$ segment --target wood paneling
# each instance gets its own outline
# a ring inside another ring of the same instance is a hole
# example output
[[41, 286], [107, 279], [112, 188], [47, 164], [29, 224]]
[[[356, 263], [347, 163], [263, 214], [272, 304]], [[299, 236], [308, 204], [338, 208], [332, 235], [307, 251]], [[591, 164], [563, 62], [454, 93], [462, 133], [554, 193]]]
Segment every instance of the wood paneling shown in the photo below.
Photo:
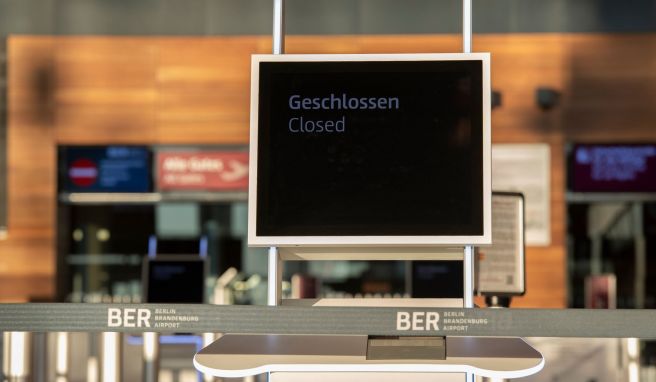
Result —
[[237, 37], [229, 39], [201, 39], [187, 38], [169, 39], [160, 44], [160, 64], [157, 70], [157, 83], [159, 94], [159, 110], [157, 116], [158, 139], [160, 143], [196, 143], [203, 142], [246, 143], [248, 139], [248, 133], [250, 98], [250, 55], [258, 51], [258, 42], [263, 38]]
[[33, 296], [51, 296], [54, 292], [53, 276], [55, 271], [54, 233], [55, 217], [55, 154], [53, 122], [54, 103], [52, 97], [53, 81], [52, 38], [45, 37], [28, 39], [22, 44], [9, 44], [8, 49], [8, 163], [7, 173], [8, 187], [8, 238], [0, 242], [0, 281], [2, 290], [0, 301], [25, 301]]
[[[54, 37], [16, 36], [9, 39], [9, 239], [0, 243], [0, 279], [17, 276], [38, 278], [39, 283], [20, 283], [9, 293], [0, 294], [0, 300], [21, 300], [33, 295], [51, 294], [54, 274], [55, 190], [55, 148], [57, 144], [99, 144], [122, 143], [161, 144], [197, 144], [248, 143], [250, 54], [271, 52], [271, 38], [259, 36], [197, 38], [193, 37]], [[514, 302], [514, 306], [561, 307], [565, 306], [565, 185], [563, 149], [565, 143], [572, 140], [601, 141], [656, 140], [654, 97], [656, 93], [656, 49], [645, 49], [656, 44], [656, 35], [484, 35], [475, 37], [475, 50], [492, 52], [492, 86], [503, 93], [503, 106], [493, 112], [493, 143], [545, 142], [551, 146], [551, 218], [552, 244], [547, 247], [530, 247], [527, 252], [528, 294]], [[412, 36], [290, 36], [287, 40], [287, 53], [403, 53], [460, 51], [460, 36]], [[533, 92], [540, 86], [551, 87], [564, 93], [561, 105], [548, 112], [537, 109]]]

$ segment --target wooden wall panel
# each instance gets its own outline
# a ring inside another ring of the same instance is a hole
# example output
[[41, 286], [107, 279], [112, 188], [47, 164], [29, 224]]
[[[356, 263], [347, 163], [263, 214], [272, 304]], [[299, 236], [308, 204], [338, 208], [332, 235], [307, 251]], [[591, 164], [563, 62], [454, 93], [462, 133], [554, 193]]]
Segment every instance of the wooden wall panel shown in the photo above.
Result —
[[656, 140], [656, 129], [653, 124], [656, 119], [656, 109], [653, 104], [656, 96], [656, 37], [652, 35], [627, 35], [612, 36], [593, 35], [589, 36], [572, 36], [570, 40], [570, 54], [566, 63], [570, 79], [567, 95], [567, 102], [564, 106], [564, 115], [563, 127], [568, 139], [599, 141]]
[[7, 134], [8, 148], [7, 158], [8, 198], [8, 238], [0, 243], [0, 301], [25, 301], [34, 297], [52, 296], [54, 292], [53, 276], [55, 271], [54, 233], [55, 221], [55, 155], [53, 117], [54, 105], [52, 95], [53, 84], [52, 39], [47, 37], [27, 39], [24, 44], [8, 44], [8, 130]]
[[132, 38], [123, 38], [118, 41], [112, 38], [79, 37], [70, 39], [57, 37], [54, 48], [55, 83], [54, 100], [56, 105], [55, 114], [55, 124], [58, 140], [74, 143], [82, 143], [85, 135], [93, 136], [96, 141], [106, 141], [132, 143], [149, 142], [156, 140], [156, 114], [158, 103], [158, 95], [156, 83], [156, 69], [159, 59], [158, 45], [155, 40]]
[[[32, 289], [29, 283], [16, 287], [15, 292], [0, 294], [0, 300], [24, 299], [31, 295], [51, 293], [54, 270], [55, 148], [57, 144], [99, 144], [122, 143], [163, 144], [246, 144], [248, 140], [250, 81], [250, 54], [271, 52], [271, 38], [262, 36], [217, 37], [54, 37], [16, 36], [9, 40], [9, 239], [0, 243], [0, 276], [19, 275], [36, 280]], [[544, 142], [551, 146], [551, 218], [552, 244], [547, 247], [530, 247], [527, 252], [528, 294], [515, 302], [515, 306], [562, 307], [566, 304], [565, 271], [566, 265], [564, 143], [574, 140], [616, 141], [625, 140], [656, 140], [654, 97], [656, 92], [656, 50], [644, 48], [656, 44], [656, 35], [490, 35], [476, 36], [474, 50], [492, 52], [492, 86], [503, 93], [503, 106], [492, 113], [493, 143], [516, 143]], [[460, 36], [290, 36], [287, 40], [287, 53], [403, 53], [460, 51]], [[537, 109], [533, 92], [540, 86], [550, 87], [563, 92], [562, 105], [548, 112]]]
[[250, 99], [250, 55], [257, 52], [259, 39], [250, 37], [238, 37], [229, 39], [204, 39], [188, 38], [170, 39], [160, 43], [160, 60], [157, 72], [157, 84], [159, 92], [157, 122], [159, 143], [196, 143], [200, 142], [215, 143], [219, 142], [244, 144], [248, 142], [248, 134]]

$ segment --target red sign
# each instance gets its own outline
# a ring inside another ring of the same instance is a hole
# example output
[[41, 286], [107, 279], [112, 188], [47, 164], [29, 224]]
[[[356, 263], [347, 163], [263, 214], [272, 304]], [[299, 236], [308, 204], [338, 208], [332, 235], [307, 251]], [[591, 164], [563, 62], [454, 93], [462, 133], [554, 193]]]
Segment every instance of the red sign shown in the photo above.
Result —
[[92, 185], [96, 182], [98, 175], [98, 170], [96, 164], [92, 161], [86, 158], [82, 158], [74, 161], [71, 165], [69, 169], [68, 174], [73, 184], [79, 187], [87, 187]]
[[157, 159], [158, 173], [158, 189], [163, 190], [199, 190], [222, 191], [235, 190], [244, 191], [248, 189], [248, 152], [160, 152]]
[[590, 275], [585, 277], [585, 308], [600, 309], [615, 309], [616, 307], [617, 296], [616, 277], [614, 274], [604, 274], [600, 275]]

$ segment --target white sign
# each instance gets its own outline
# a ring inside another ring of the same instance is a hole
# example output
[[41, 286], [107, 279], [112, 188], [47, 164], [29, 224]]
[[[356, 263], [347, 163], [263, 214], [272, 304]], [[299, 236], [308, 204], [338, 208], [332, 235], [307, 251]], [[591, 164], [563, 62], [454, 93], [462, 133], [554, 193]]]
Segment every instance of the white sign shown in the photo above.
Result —
[[524, 223], [523, 214], [524, 202], [521, 194], [505, 194], [493, 193], [492, 198], [492, 245], [479, 248], [476, 274], [477, 278], [477, 290], [478, 294], [499, 295], [521, 295], [525, 292], [524, 261]]
[[492, 149], [492, 191], [511, 191], [523, 193], [525, 198], [525, 215], [526, 245], [547, 246], [551, 244], [550, 207], [550, 147], [546, 144], [493, 144]]

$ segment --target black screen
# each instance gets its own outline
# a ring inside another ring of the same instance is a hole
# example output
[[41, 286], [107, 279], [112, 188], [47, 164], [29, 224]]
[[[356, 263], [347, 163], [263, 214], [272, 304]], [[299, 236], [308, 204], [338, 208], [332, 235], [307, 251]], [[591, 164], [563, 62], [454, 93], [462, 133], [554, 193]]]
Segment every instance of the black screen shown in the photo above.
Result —
[[258, 236], [334, 236], [483, 235], [483, 138], [482, 61], [398, 61], [391, 62], [260, 62], [259, 95], [257, 219], [256, 232]]
[[205, 274], [204, 267], [204, 261], [197, 257], [189, 256], [189, 259], [153, 259], [148, 262], [146, 303], [204, 303]]
[[463, 276], [463, 261], [412, 261], [412, 297], [417, 298], [462, 298], [464, 293]]

